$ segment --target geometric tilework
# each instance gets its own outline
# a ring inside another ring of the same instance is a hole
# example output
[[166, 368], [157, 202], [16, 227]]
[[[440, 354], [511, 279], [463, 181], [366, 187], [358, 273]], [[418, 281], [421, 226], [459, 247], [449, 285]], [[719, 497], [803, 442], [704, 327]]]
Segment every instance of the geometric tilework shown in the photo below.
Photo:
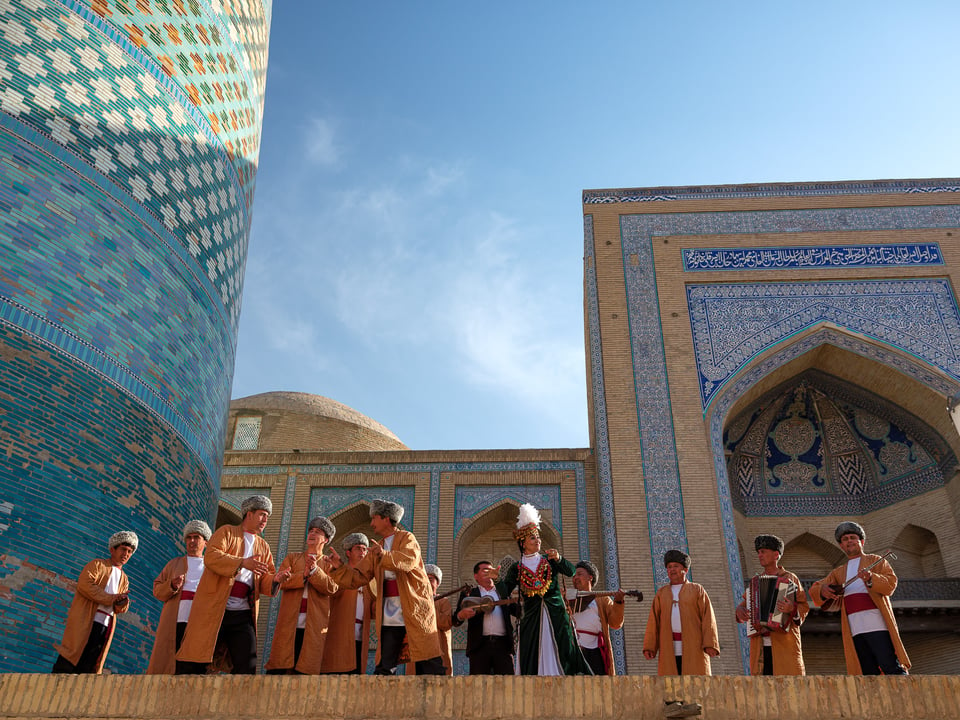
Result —
[[[9, 562], [0, 570], [14, 587], [29, 586], [48, 603], [40, 611], [19, 591], [4, 599], [4, 616], [18, 619], [32, 630], [17, 636], [31, 648], [20, 653], [0, 639], [0, 671], [48, 669], [70, 597], [69, 586], [82, 564], [102, 551], [104, 528], [129, 527], [141, 534], [140, 548], [129, 566], [135, 601], [119, 627], [107, 667], [128, 673], [144, 670], [158, 611], [149, 583], [171, 555], [182, 553], [178, 532], [187, 518], [214, 520], [260, 137], [271, 3], [251, 0], [0, 0], [0, 385], [16, 388], [11, 396], [0, 396], [11, 452], [0, 460], [0, 496], [23, 521], [0, 534], [0, 552]], [[43, 550], [52, 526], [60, 527], [70, 553], [49, 554]], [[40, 582], [51, 584], [46, 593], [35, 587]]]
[[687, 285], [687, 294], [703, 407], [707, 406], [719, 387], [757, 354], [809, 327], [825, 322], [886, 342], [926, 361], [953, 377], [960, 378], [960, 312], [949, 281], [945, 279], [899, 279], [858, 281]]
[[[669, 546], [683, 547], [684, 520], [663, 344], [652, 244], [670, 236], [777, 233], [781, 234], [829, 231], [890, 231], [926, 228], [951, 230], [960, 226], [960, 208], [956, 204], [900, 207], [869, 207], [723, 212], [662, 212], [620, 216], [621, 245], [641, 440], [640, 446], [646, 495], [657, 503], [647, 510], [653, 558]], [[787, 352], [779, 353], [774, 364], [764, 361], [740, 373], [707, 380], [733, 383], [733, 387], [706, 387], [714, 393], [712, 409], [704, 401], [705, 415], [711, 416], [711, 442], [715, 457], [718, 496], [725, 547], [736, 602], [743, 588], [730, 488], [723, 452], [722, 426], [730, 404], [754, 382], [811, 342], [833, 342], [869, 357], [881, 358], [932, 388], [960, 388], [956, 365], [939, 353], [945, 345], [953, 350], [954, 329], [944, 326], [939, 348], [929, 348], [924, 363], [912, 360], [905, 353], [862, 341], [846, 333], [813, 327], [809, 337], [800, 332], [800, 340], [783, 338]], [[960, 180], [907, 181], [720, 187], [658, 188], [636, 191], [584, 191], [583, 203], [663, 202], [668, 207], [673, 200], [696, 198], [797, 197], [882, 193], [960, 193]], [[591, 286], [588, 256], [586, 294], [592, 377], [593, 407], [600, 483], [605, 479], [599, 449], [609, 442], [606, 427], [600, 424], [603, 401], [597, 393], [598, 375], [602, 378], [602, 363], [593, 357], [593, 348], [601, 349], [599, 327], [590, 304], [595, 301], [596, 289]], [[934, 288], [928, 301], [934, 304], [947, 300]], [[585, 237], [591, 226], [591, 217], [585, 216]], [[741, 637], [741, 652], [746, 660], [746, 639]], [[957, 314], [955, 308], [947, 313], [949, 324]], [[655, 577], [662, 583], [659, 570], [654, 562]], [[747, 386], [739, 382], [750, 375]], [[751, 355], [742, 360], [749, 366]]]

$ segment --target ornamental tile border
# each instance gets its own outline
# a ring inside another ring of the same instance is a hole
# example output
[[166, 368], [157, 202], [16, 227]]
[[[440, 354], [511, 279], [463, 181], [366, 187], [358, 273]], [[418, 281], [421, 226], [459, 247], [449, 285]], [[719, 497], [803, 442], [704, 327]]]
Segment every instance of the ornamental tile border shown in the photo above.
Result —
[[861, 194], [911, 194], [960, 192], [960, 179], [948, 178], [944, 179], [902, 180], [889, 180], [817, 183], [779, 183], [725, 186], [687, 186], [627, 189], [583, 190], [583, 204], [607, 204], [637, 202], [662, 202], [682, 200], [766, 198], [777, 197], [810, 197]]
[[[586, 321], [588, 330], [590, 370], [594, 424], [595, 428], [594, 449], [596, 459], [601, 531], [607, 587], [620, 587], [618, 545], [612, 483], [612, 475], [605, 394], [597, 283], [596, 279], [593, 222], [593, 215], [584, 215], [584, 270], [587, 311]], [[625, 649], [622, 632], [611, 632], [611, 641], [615, 665], [618, 673], [624, 673], [626, 669]], [[653, 548], [651, 539], [651, 553]]]
[[[641, 449], [646, 495], [658, 499], [654, 505], [648, 501], [648, 518], [652, 548], [667, 546], [659, 530], [664, 527], [685, 534], [675, 440], [665, 367], [665, 357], [652, 248], [654, 236], [760, 233], [783, 233], [820, 231], [931, 228], [954, 228], [960, 225], [960, 206], [912, 206], [898, 207], [699, 213], [677, 213], [620, 215], [621, 241], [639, 418], [650, 420], [641, 424]], [[703, 197], [768, 197], [903, 192], [960, 192], [960, 182], [885, 181], [876, 183], [849, 183], [799, 186], [757, 186], [748, 189], [712, 188], [683, 188], [625, 191], [584, 192], [584, 204]], [[729, 485], [722, 461], [722, 421], [712, 429], [721, 518], [735, 603], [743, 590]], [[589, 303], [596, 303], [596, 285], [588, 261], [586, 276], [595, 417], [598, 449], [609, 442], [606, 423], [600, 424], [601, 399], [595, 379], [603, 373], [592, 353], [600, 347], [598, 315]], [[586, 215], [587, 256], [592, 258], [592, 220]], [[744, 669], [748, 662], [748, 643], [741, 627], [740, 646]], [[725, 415], [714, 408], [714, 419]], [[602, 482], [605, 469], [598, 463]], [[659, 583], [661, 573], [654, 568]]]
[[960, 378], [960, 313], [949, 280], [942, 278], [800, 282], [728, 283], [686, 286], [687, 301], [698, 371], [702, 406], [706, 408], [717, 391], [731, 377], [767, 348], [819, 323], [831, 323], [900, 348], [926, 361], [954, 378]]
[[491, 507], [506, 499], [517, 504], [531, 503], [539, 510], [549, 510], [553, 519], [553, 524], [561, 538], [563, 537], [560, 489], [559, 485], [537, 485], [492, 486], [478, 485], [457, 485], [455, 490], [453, 535], [458, 536], [463, 528], [464, 522], [478, 516]]
[[730, 271], [847, 267], [893, 267], [945, 265], [939, 243], [888, 243], [833, 246], [754, 247], [734, 248], [691, 248], [682, 250], [683, 268], [687, 272]]

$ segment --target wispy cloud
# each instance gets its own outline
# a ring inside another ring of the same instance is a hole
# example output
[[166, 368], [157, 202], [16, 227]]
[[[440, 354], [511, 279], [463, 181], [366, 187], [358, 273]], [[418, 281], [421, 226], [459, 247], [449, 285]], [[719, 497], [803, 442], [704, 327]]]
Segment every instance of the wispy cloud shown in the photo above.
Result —
[[333, 167], [339, 164], [341, 151], [336, 142], [334, 123], [329, 119], [318, 117], [312, 117], [308, 123], [305, 135], [306, 155], [312, 163], [325, 167]]

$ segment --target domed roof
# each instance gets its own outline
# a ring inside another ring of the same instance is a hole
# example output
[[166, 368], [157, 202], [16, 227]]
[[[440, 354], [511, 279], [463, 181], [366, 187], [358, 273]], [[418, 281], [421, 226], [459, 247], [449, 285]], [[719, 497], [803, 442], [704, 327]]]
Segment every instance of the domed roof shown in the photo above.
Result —
[[[251, 412], [276, 421], [272, 423], [264, 422], [258, 450], [284, 451], [296, 449], [301, 451], [338, 450], [349, 451], [372, 450], [404, 450], [408, 449], [393, 432], [380, 423], [341, 403], [326, 397], [302, 392], [277, 391], [257, 394], [232, 400], [230, 406], [231, 418]], [[299, 416], [298, 426], [283, 420], [286, 416]], [[304, 423], [304, 416], [311, 416], [316, 421]]]

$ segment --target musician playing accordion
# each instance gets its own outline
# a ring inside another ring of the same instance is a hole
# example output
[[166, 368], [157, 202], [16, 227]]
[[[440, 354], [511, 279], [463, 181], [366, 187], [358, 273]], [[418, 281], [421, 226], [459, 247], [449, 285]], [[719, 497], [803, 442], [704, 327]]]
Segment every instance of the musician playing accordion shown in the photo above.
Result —
[[784, 542], [775, 535], [760, 535], [755, 538], [755, 548], [762, 571], [747, 583], [743, 601], [736, 609], [737, 623], [747, 623], [750, 640], [750, 670], [752, 675], [805, 675], [801, 644], [800, 627], [809, 611], [808, 600], [798, 577], [781, 566], [780, 562], [784, 549]]

